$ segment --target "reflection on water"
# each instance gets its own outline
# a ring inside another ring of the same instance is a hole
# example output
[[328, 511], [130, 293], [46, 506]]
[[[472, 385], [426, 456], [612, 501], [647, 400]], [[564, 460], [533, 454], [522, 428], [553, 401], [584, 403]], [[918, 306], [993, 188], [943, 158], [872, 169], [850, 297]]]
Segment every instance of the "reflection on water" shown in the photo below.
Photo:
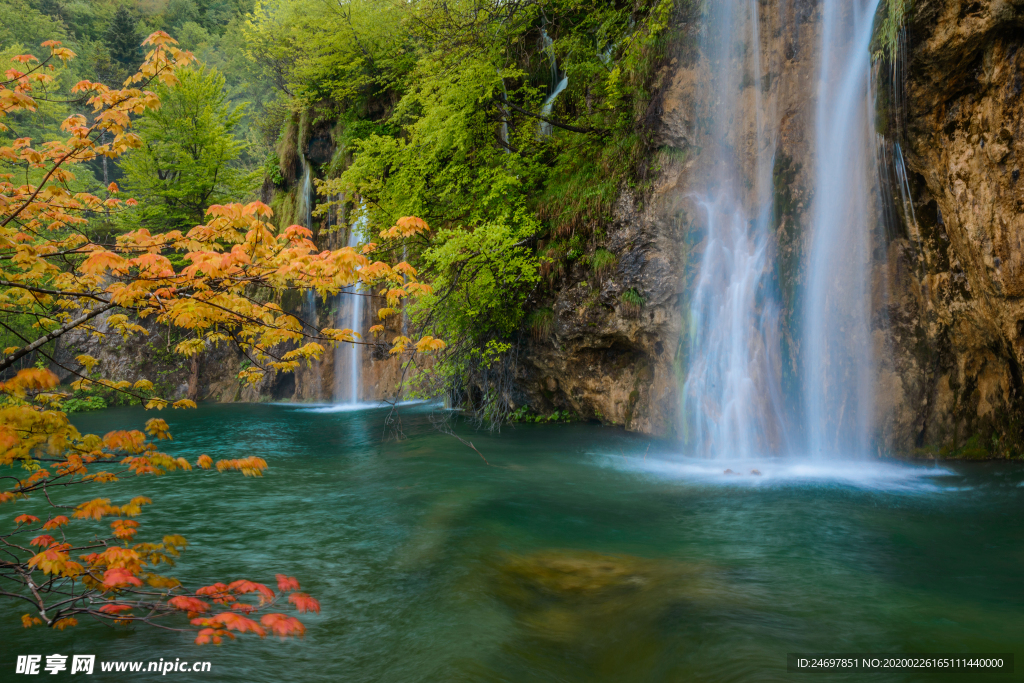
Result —
[[[269, 581], [276, 572], [294, 573], [323, 604], [302, 641], [250, 640], [198, 650], [187, 636], [143, 628], [134, 633], [92, 625], [52, 634], [19, 628], [21, 609], [5, 604], [0, 611], [0, 680], [13, 680], [16, 654], [96, 654], [102, 659], [209, 658], [217, 681], [786, 681], [786, 652], [1020, 652], [1024, 621], [1024, 524], [1024, 468], [1005, 464], [948, 465], [940, 469], [881, 463], [841, 471], [778, 461], [678, 461], [666, 447], [610, 429], [586, 425], [532, 425], [471, 438], [493, 467], [464, 445], [430, 429], [428, 405], [402, 408], [404, 441], [384, 441], [388, 408], [327, 413], [290, 405], [235, 405], [164, 414], [176, 436], [167, 449], [193, 459], [204, 452], [216, 458], [262, 455], [271, 466], [262, 480], [205, 472], [135, 479], [105, 487], [104, 497], [144, 493], [155, 501], [141, 517], [143, 534], [181, 531], [192, 543], [174, 575], [188, 582], [242, 578]], [[141, 425], [148, 415], [132, 408], [75, 416], [80, 427], [94, 431]], [[873, 674], [848, 680], [942, 680], [898, 674]]]

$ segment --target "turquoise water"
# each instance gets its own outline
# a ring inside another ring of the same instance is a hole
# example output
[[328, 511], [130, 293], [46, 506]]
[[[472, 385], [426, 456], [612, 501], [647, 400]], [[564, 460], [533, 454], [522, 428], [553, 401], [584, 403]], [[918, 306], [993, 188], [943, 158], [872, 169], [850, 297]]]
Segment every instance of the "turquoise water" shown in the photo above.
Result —
[[[1014, 652], [1024, 656], [1024, 467], [1008, 463], [954, 464], [939, 469], [865, 463], [839, 470], [825, 466], [681, 461], [664, 445], [594, 425], [528, 425], [495, 436], [465, 431], [490, 463], [456, 440], [432, 429], [430, 408], [413, 406], [401, 410], [404, 440], [391, 440], [386, 409], [337, 412], [299, 406], [233, 405], [164, 414], [176, 437], [167, 450], [190, 458], [263, 456], [271, 466], [262, 480], [205, 471], [131, 480], [106, 487], [103, 496], [149, 495], [154, 501], [141, 518], [143, 535], [180, 532], [192, 543], [173, 575], [189, 583], [247, 578], [272, 584], [275, 572], [294, 574], [323, 605], [322, 613], [305, 619], [309, 630], [304, 640], [245, 639], [218, 647], [195, 647], [187, 636], [145, 628], [117, 630], [89, 623], [59, 634], [21, 628], [12, 605], [0, 608], [0, 680], [33, 680], [13, 673], [16, 654], [95, 654], [102, 660], [206, 659], [213, 663], [211, 674], [169, 674], [165, 677], [229, 681], [603, 681], [977, 680], [977, 676], [923, 673], [787, 674], [787, 652]], [[130, 408], [75, 416], [80, 428], [98, 432], [142, 425], [148, 414]], [[119, 675], [116, 680], [152, 679], [154, 674]], [[1019, 674], [982, 680], [1022, 680]]]

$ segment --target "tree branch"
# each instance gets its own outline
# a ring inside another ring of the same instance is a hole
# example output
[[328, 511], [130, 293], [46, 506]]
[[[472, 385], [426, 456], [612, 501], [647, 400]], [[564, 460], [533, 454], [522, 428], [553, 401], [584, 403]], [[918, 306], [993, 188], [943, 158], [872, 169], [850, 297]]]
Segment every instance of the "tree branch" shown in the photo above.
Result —
[[27, 346], [9, 356], [0, 363], [0, 372], [12, 366], [14, 362], [49, 342], [59, 337], [89, 320], [110, 309], [117, 305], [112, 302], [108, 302], [97, 308], [87, 312], [69, 322], [60, 328], [38, 339]]

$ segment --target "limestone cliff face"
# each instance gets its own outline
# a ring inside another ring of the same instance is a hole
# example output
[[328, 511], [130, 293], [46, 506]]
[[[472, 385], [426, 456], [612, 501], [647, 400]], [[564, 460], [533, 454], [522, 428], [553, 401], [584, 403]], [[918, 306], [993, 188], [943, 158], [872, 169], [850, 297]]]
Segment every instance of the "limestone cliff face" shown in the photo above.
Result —
[[1024, 0], [917, 0], [911, 17], [905, 112], [905, 153], [912, 207], [900, 211], [905, 233], [889, 245], [886, 273], [889, 367], [883, 369], [878, 394], [880, 437], [898, 451], [938, 447], [950, 453], [967, 446], [968, 455], [1020, 453], [1022, 441], [1024, 324], [1024, 181], [1020, 180], [1024, 155]]

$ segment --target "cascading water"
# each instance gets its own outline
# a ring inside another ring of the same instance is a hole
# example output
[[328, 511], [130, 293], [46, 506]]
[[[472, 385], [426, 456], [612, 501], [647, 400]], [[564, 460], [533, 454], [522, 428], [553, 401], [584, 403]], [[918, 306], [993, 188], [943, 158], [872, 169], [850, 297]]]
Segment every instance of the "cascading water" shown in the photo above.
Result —
[[770, 282], [771, 266], [770, 224], [772, 192], [771, 171], [777, 137], [765, 110], [775, 105], [760, 86], [767, 67], [762, 62], [758, 0], [726, 0], [708, 4], [703, 50], [709, 75], [711, 120], [708, 136], [714, 160], [706, 192], [693, 198], [705, 227], [703, 255], [693, 289], [689, 319], [689, 368], [683, 391], [684, 434], [694, 453], [705, 457], [744, 458], [780, 450], [786, 438], [776, 356], [779, 348], [778, 307]]
[[[871, 381], [873, 376], [869, 294], [872, 203], [877, 176], [870, 134], [870, 39], [877, 0], [822, 0], [818, 87], [806, 97], [815, 97], [814, 172], [803, 290], [797, 295], [801, 314], [790, 319], [800, 327], [790, 331], [802, 386], [783, 393], [781, 375], [783, 354], [773, 217], [773, 174], [779, 137], [778, 90], [772, 79], [788, 78], [772, 41], [779, 29], [771, 21], [785, 21], [786, 6], [763, 6], [758, 0], [724, 0], [706, 4], [702, 48], [707, 117], [701, 122], [707, 189], [690, 197], [703, 230], [699, 269], [692, 284], [688, 328], [688, 369], [683, 391], [683, 434], [692, 455], [737, 460], [784, 454], [836, 458], [867, 453], [872, 423]], [[796, 410], [798, 393], [805, 408]]]
[[[544, 50], [548, 55], [551, 74], [551, 91], [543, 103], [540, 112], [541, 116], [546, 117], [550, 116], [556, 99], [568, 85], [568, 75], [559, 76], [557, 58], [554, 50], [553, 41], [544, 29], [541, 30]], [[550, 135], [552, 131], [552, 125], [544, 121], [540, 121], [538, 128], [540, 135], [545, 136]]]
[[877, 173], [872, 149], [869, 45], [878, 0], [822, 0], [822, 46], [816, 119], [816, 164], [811, 243], [804, 313], [804, 398], [809, 452], [815, 458], [863, 456], [868, 452], [872, 419], [871, 383], [873, 375], [872, 337], [870, 327], [870, 280], [871, 196]]
[[[312, 168], [305, 156], [300, 151], [299, 158], [303, 172], [298, 198], [299, 204], [297, 213], [302, 216], [306, 228], [312, 231], [313, 225], [312, 215], [314, 199], [312, 188]], [[308, 323], [315, 326], [317, 321], [316, 296], [314, 289], [309, 289], [305, 291], [304, 312]]]
[[[334, 353], [335, 380], [334, 399], [336, 403], [352, 405], [359, 404], [361, 397], [361, 373], [363, 357], [363, 348], [360, 344], [344, 343], [336, 347]], [[360, 333], [362, 322], [365, 297], [360, 294], [360, 285], [354, 284], [346, 288], [344, 292], [338, 295], [339, 303], [336, 314], [335, 327], [341, 329], [346, 328]], [[359, 245], [360, 231], [366, 220], [362, 215], [349, 229], [347, 246], [355, 248]]]

